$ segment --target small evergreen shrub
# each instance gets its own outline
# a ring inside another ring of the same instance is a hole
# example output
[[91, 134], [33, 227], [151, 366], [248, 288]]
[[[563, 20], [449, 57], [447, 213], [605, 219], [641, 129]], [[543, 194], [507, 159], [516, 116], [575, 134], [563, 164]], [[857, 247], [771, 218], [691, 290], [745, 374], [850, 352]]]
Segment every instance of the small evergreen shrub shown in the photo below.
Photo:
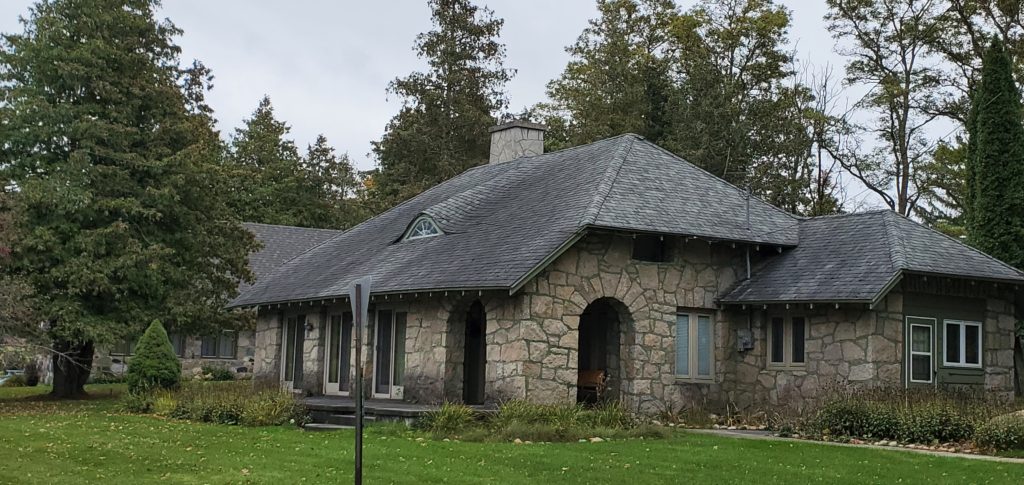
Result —
[[976, 444], [983, 448], [999, 451], [1018, 450], [1024, 450], [1024, 411], [995, 417], [978, 428], [975, 438]]
[[164, 328], [158, 320], [154, 320], [137, 343], [135, 354], [129, 362], [126, 380], [130, 392], [140, 392], [144, 390], [169, 389], [177, 387], [181, 379], [181, 364], [174, 352], [172, 345]]
[[206, 380], [213, 381], [231, 381], [235, 379], [235, 375], [230, 369], [219, 366], [202, 366], [201, 371]]

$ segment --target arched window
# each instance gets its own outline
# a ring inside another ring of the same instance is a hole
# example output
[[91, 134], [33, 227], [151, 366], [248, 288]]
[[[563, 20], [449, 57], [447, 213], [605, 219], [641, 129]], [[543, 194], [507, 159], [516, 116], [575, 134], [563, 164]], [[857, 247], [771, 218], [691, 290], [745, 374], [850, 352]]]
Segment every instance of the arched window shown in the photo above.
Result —
[[404, 239], [409, 240], [435, 236], [443, 234], [434, 221], [428, 216], [421, 216], [415, 220], [407, 231]]

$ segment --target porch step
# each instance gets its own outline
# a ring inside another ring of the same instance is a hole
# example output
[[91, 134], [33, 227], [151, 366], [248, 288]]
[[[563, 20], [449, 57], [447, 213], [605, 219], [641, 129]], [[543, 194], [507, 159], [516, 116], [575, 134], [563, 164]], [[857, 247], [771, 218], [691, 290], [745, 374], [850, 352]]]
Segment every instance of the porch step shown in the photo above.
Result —
[[[341, 426], [354, 427], [356, 423], [356, 417], [354, 413], [325, 411], [317, 410], [310, 410], [310, 417], [313, 423], [334, 425]], [[377, 416], [364, 415], [364, 423], [370, 423], [377, 420]]]
[[316, 423], [309, 423], [302, 428], [306, 431], [316, 432], [325, 431], [334, 431], [350, 429], [354, 429], [353, 426], [340, 425], [336, 424]]

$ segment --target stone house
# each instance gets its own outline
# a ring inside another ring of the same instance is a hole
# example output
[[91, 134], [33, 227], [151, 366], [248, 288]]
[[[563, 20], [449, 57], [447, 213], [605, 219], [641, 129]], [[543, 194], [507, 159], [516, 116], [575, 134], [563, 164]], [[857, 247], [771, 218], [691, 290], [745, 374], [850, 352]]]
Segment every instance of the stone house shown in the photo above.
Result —
[[[222, 367], [241, 373], [250, 373], [253, 369], [256, 343], [254, 329], [226, 330], [207, 335], [188, 335], [171, 328], [168, 333], [175, 352], [181, 360], [183, 375], [190, 375], [205, 366]], [[261, 278], [268, 276], [275, 267], [288, 261], [305, 251], [341, 233], [342, 231], [251, 223], [243, 223], [244, 227], [253, 233], [263, 247], [249, 256], [249, 265], [257, 281]], [[112, 346], [99, 349], [94, 357], [94, 375], [105, 373], [119, 374], [125, 371], [127, 362], [134, 353], [134, 348], [139, 336], [135, 335]], [[242, 283], [239, 289], [240, 293], [249, 288], [248, 284]]]
[[306, 394], [348, 395], [353, 386], [353, 326], [346, 290], [354, 279], [372, 276], [370, 315], [363, 341], [365, 396], [436, 404], [443, 400], [479, 403], [518, 398], [547, 403], [570, 403], [593, 398], [593, 375], [598, 374], [602, 398], [619, 399], [636, 412], [653, 413], [693, 405], [745, 407], [812, 400], [830, 383], [903, 386], [973, 386], [1004, 395], [1013, 392], [1014, 299], [1020, 297], [1024, 274], [957, 241], [887, 210], [807, 219], [793, 216], [756, 198], [635, 135], [624, 135], [544, 155], [543, 126], [515, 121], [492, 129], [491, 163], [464, 172], [284, 263], [241, 294], [231, 306], [257, 309], [255, 373]]

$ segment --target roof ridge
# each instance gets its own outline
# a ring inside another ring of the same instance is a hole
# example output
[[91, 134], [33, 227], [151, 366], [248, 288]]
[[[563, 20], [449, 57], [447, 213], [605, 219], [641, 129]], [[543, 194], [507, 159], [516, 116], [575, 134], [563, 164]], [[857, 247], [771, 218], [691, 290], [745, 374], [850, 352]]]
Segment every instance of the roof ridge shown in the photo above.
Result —
[[907, 217], [892, 211], [888, 211], [893, 213], [893, 215], [906, 220], [936, 234], [952, 241], [974, 252], [979, 254], [988, 259], [1024, 277], [1024, 271], [1012, 266], [993, 256], [977, 248], [935, 229], [923, 224], [917, 222]]
[[860, 211], [844, 213], [831, 214], [812, 216], [802, 216], [803, 219], [811, 221], [821, 219], [838, 218], [858, 216], [868, 215], [887, 212], [894, 212], [890, 209], [886, 208], [881, 208], [877, 209], [873, 209], [864, 211]]
[[[907, 265], [905, 256], [906, 252], [905, 244], [902, 235], [902, 230], [898, 235], [894, 232], [898, 230], [895, 226], [890, 215], [883, 213], [883, 229], [886, 235], [887, 247], [888, 252], [893, 271], [897, 272], [904, 269]], [[886, 210], [887, 213], [896, 214], [891, 210]]]
[[[625, 134], [618, 137], [622, 138], [616, 148], [617, 153], [610, 162], [603, 175], [599, 184], [594, 193], [594, 195], [584, 212], [579, 226], [585, 226], [594, 224], [604, 205], [608, 195], [611, 191], [625, 161], [628, 155], [632, 150], [633, 144], [639, 136], [634, 134]], [[622, 141], [629, 141], [628, 145]]]
[[269, 227], [274, 227], [305, 230], [324, 231], [336, 232], [341, 233], [346, 231], [342, 229], [321, 228], [277, 224], [260, 223], [258, 222], [242, 221], [241, 224], [244, 225], [255, 225]]

